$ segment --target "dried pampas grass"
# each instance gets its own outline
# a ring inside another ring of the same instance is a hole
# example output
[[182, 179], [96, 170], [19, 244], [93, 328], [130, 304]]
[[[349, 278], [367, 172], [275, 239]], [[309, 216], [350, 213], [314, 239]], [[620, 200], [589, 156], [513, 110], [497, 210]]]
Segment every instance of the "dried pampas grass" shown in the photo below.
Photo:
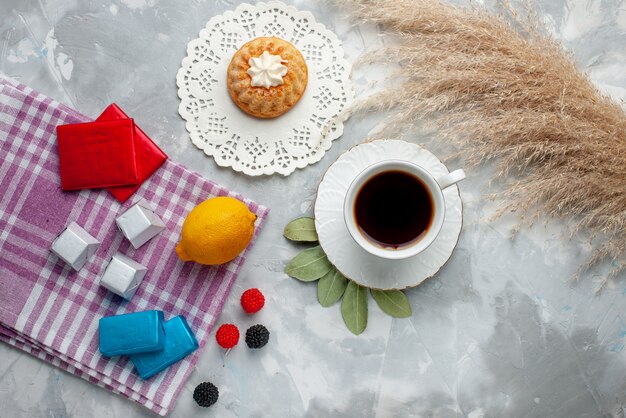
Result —
[[558, 43], [537, 29], [534, 18], [521, 17], [502, 0], [503, 16], [496, 17], [483, 10], [458, 8], [435, 0], [335, 0], [360, 19], [381, 24], [400, 39], [400, 45], [368, 54], [369, 61], [385, 63], [391, 57], [401, 65], [394, 83], [357, 105], [356, 111], [391, 110], [384, 133], [405, 131], [418, 121], [433, 120], [439, 130], [438, 136], [457, 147], [469, 163], [497, 162], [497, 175], [506, 179], [504, 191], [498, 195], [507, 203], [503, 211], [520, 209], [531, 221], [542, 215], [560, 217], [572, 222], [572, 234], [585, 229], [599, 242], [589, 264], [608, 258], [616, 261], [612, 276], [625, 269], [626, 237], [626, 115], [620, 104], [603, 95], [577, 67]]

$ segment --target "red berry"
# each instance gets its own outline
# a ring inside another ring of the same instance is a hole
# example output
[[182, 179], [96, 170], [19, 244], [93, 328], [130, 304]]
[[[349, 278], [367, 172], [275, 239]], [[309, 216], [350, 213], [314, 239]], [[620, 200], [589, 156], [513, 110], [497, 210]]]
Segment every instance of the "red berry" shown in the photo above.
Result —
[[263, 308], [265, 301], [264, 296], [258, 288], [252, 288], [247, 290], [242, 294], [241, 299], [241, 303], [242, 307], [247, 314], [252, 314], [257, 312]]
[[229, 349], [237, 345], [239, 338], [240, 334], [238, 329], [235, 325], [231, 324], [222, 324], [216, 333], [216, 340], [219, 345], [225, 349]]

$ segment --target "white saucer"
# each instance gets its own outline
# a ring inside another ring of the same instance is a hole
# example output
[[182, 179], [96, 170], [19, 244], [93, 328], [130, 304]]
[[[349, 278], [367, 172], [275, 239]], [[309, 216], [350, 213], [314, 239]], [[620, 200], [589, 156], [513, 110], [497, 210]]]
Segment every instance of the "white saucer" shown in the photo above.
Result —
[[410, 161], [427, 169], [435, 178], [448, 173], [448, 169], [435, 155], [416, 144], [398, 140], [378, 140], [356, 146], [342, 155], [329, 167], [319, 186], [314, 210], [316, 227], [320, 244], [333, 265], [347, 277], [366, 287], [380, 289], [402, 289], [416, 286], [435, 274], [450, 257], [457, 243], [462, 226], [462, 202], [456, 184], [443, 191], [446, 207], [445, 220], [440, 233], [433, 243], [425, 250], [416, 256], [400, 260], [389, 260], [377, 257], [362, 249], [350, 235], [344, 221], [343, 212], [344, 198], [350, 184], [359, 173], [370, 165], [384, 160], [395, 159]]

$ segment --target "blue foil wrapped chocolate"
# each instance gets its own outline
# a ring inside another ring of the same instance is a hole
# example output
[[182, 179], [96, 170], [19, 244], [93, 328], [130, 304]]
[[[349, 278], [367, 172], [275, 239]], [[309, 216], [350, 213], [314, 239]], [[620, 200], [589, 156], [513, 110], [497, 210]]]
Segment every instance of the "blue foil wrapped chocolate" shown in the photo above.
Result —
[[177, 316], [164, 323], [165, 337], [165, 346], [163, 350], [159, 352], [137, 354], [130, 357], [137, 371], [142, 379], [147, 379], [170, 366], [179, 361], [200, 347], [191, 329], [183, 316]]
[[129, 355], [159, 351], [162, 351], [165, 345], [164, 316], [162, 311], [152, 310], [144, 311], [114, 316], [104, 317], [99, 320], [99, 346], [101, 354], [108, 357], [122, 355]]

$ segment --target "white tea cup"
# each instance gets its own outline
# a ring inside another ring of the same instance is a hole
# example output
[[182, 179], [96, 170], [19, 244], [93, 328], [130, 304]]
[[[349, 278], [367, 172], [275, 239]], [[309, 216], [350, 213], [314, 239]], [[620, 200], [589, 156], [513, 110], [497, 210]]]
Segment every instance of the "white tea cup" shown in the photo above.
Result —
[[[414, 256], [428, 248], [440, 233], [445, 217], [445, 202], [443, 190], [465, 179], [465, 174], [463, 170], [459, 169], [435, 179], [426, 169], [409, 161], [397, 160], [386, 160], [372, 165], [363, 170], [353, 181], [349, 187], [344, 202], [344, 220], [349, 232], [358, 245], [368, 252], [376, 256], [387, 259], [402, 259]], [[430, 196], [432, 209], [431, 221], [426, 230], [422, 232], [419, 238], [405, 245], [396, 246], [384, 244], [371, 240], [358, 224], [355, 213], [355, 204], [362, 187], [371, 179], [379, 174], [392, 171], [405, 173], [416, 177], [422, 184]]]

